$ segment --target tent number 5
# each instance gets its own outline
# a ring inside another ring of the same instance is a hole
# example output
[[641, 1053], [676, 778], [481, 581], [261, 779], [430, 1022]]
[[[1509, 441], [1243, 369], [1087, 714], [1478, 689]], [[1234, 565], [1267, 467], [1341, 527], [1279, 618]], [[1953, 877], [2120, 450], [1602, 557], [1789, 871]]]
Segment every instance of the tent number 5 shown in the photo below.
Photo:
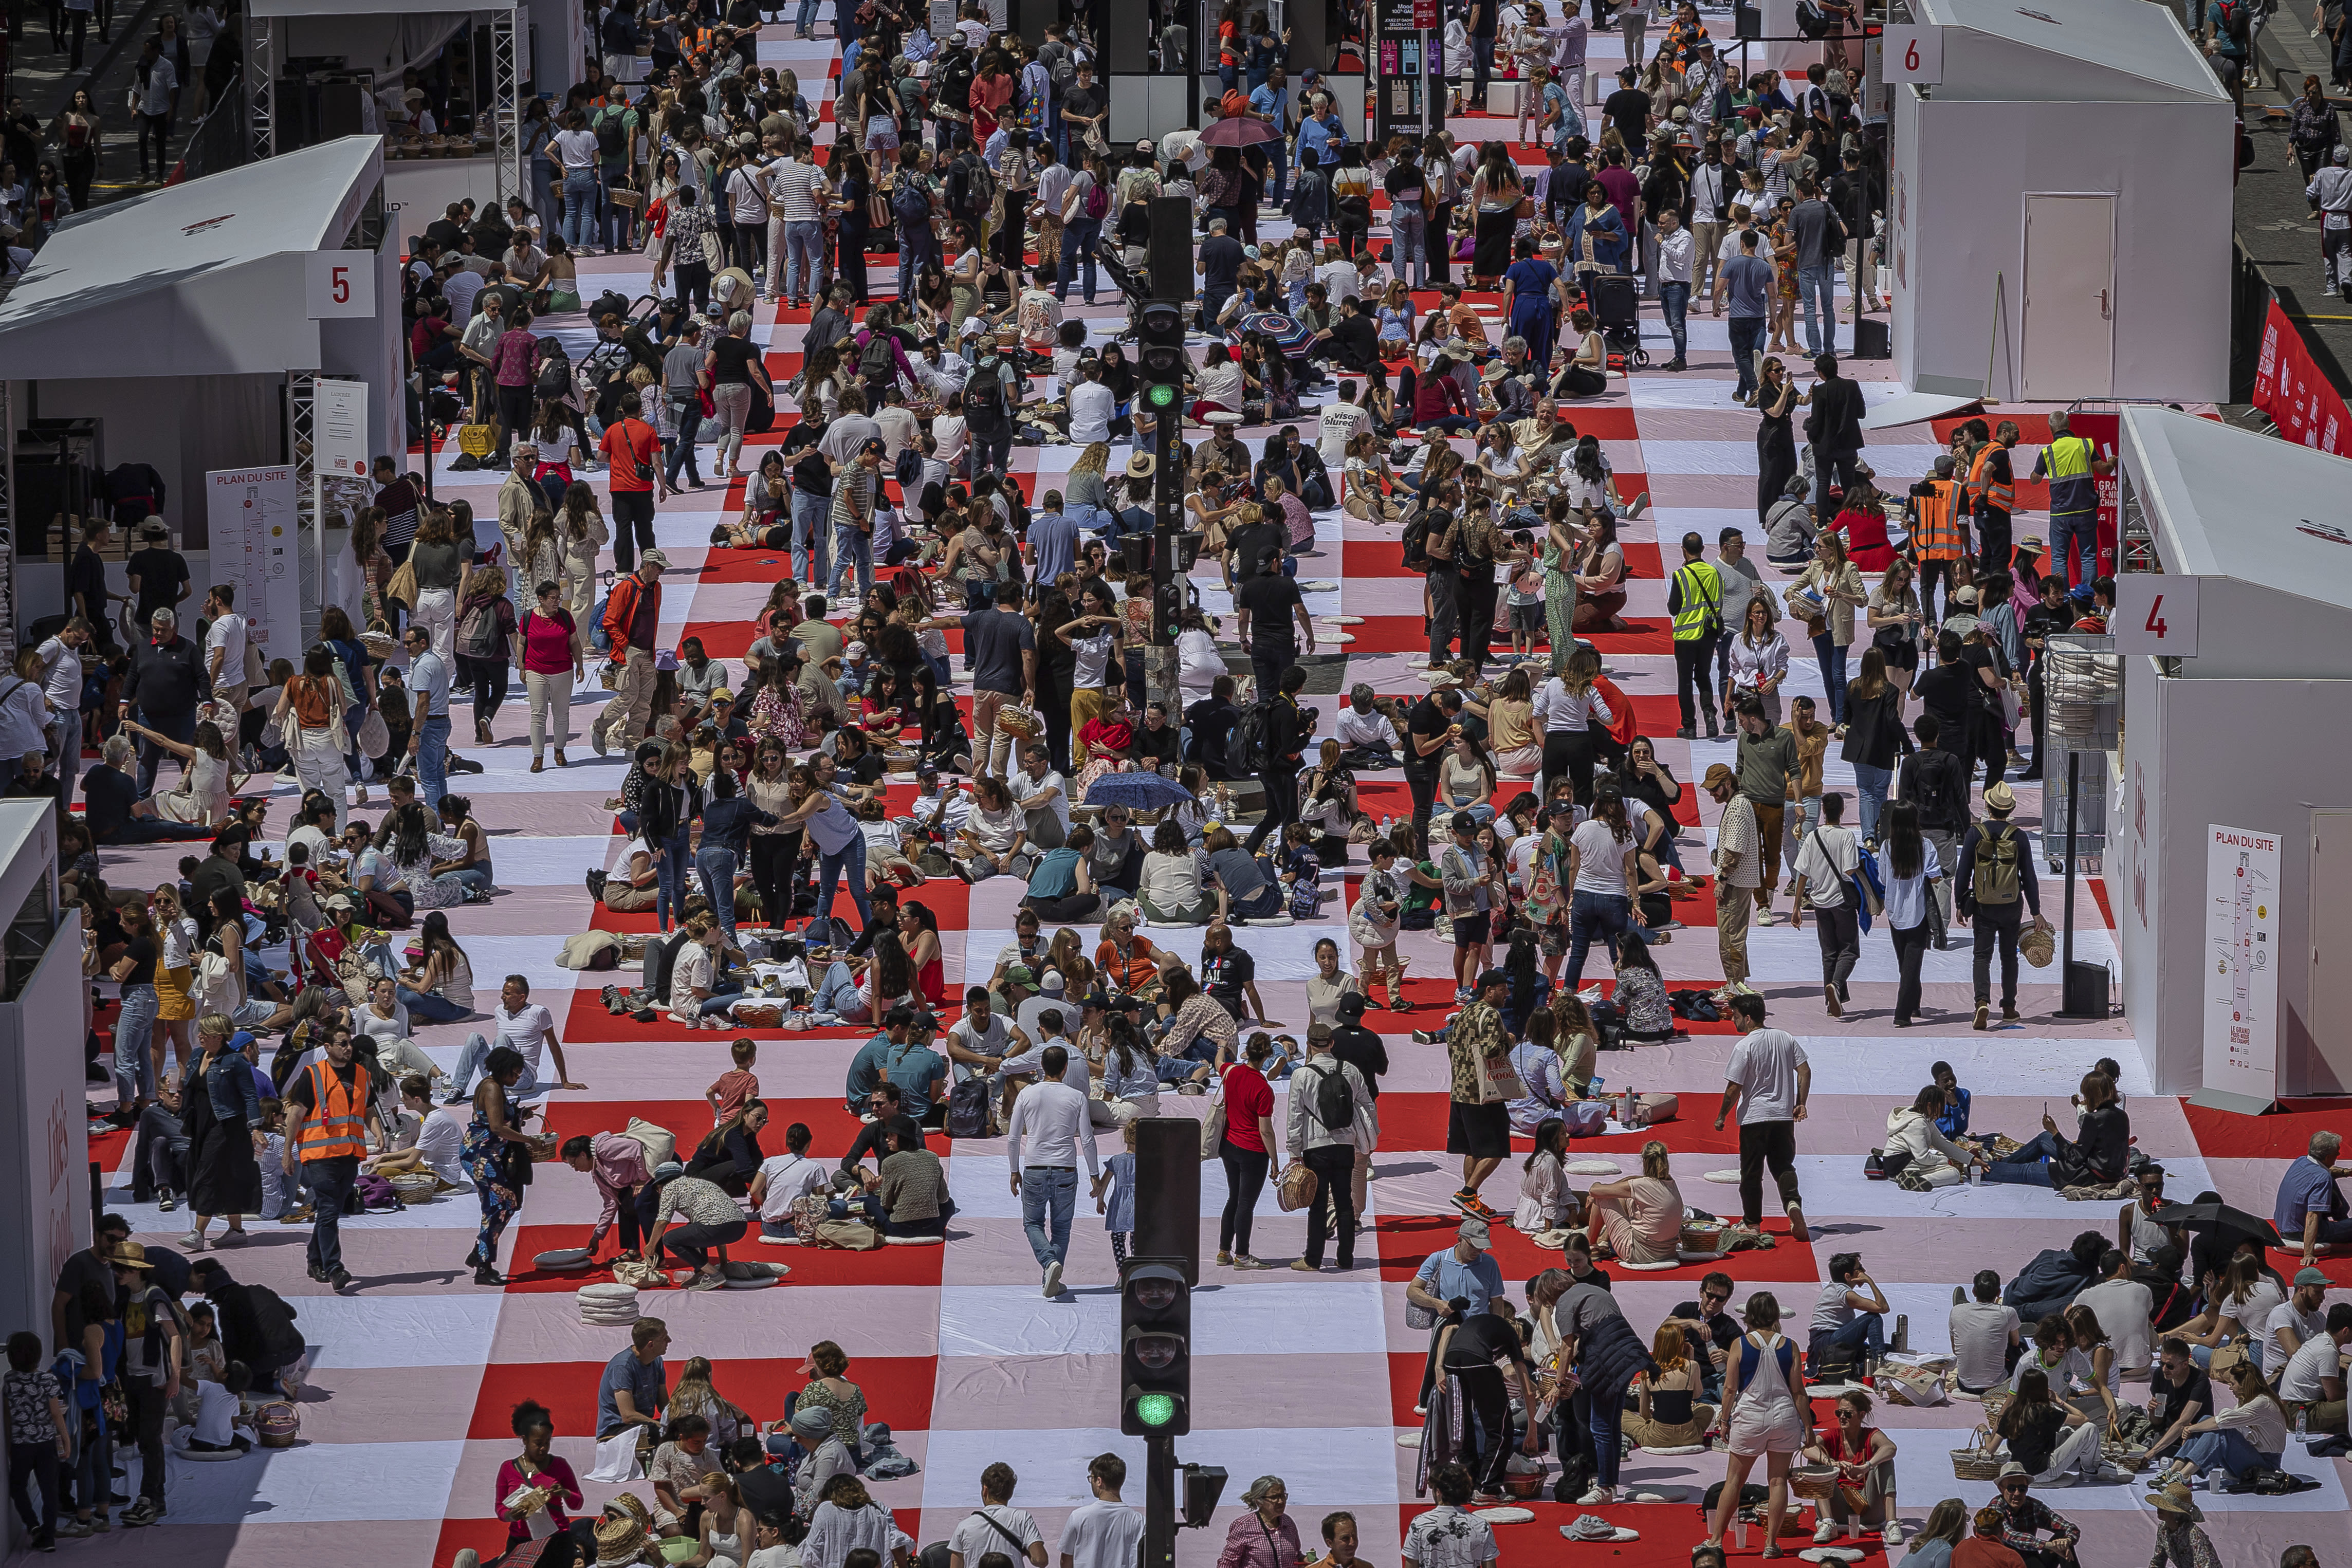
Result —
[[349, 268], [345, 267], [335, 267], [331, 273], [331, 293], [334, 303], [341, 305], [349, 303], [351, 299], [351, 286], [349, 277]]
[[1916, 73], [1920, 68], [1921, 62], [1919, 57], [1917, 43], [1916, 37], [1906, 45], [1905, 59], [1905, 70]]
[[2154, 599], [2145, 623], [2144, 629], [2160, 639], [2166, 635], [2166, 622], [2160, 617], [2165, 595], [2158, 593]]

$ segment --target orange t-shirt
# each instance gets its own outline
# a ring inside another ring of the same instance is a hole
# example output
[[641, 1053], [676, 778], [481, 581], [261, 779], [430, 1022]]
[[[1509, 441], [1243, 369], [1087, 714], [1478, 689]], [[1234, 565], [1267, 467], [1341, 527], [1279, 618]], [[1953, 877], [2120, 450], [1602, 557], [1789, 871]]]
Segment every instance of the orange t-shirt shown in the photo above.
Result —
[[659, 443], [651, 426], [638, 419], [624, 418], [607, 426], [600, 448], [609, 465], [609, 489], [623, 493], [649, 493], [655, 486], [651, 477], [639, 478], [637, 475], [637, 465], [655, 465]]

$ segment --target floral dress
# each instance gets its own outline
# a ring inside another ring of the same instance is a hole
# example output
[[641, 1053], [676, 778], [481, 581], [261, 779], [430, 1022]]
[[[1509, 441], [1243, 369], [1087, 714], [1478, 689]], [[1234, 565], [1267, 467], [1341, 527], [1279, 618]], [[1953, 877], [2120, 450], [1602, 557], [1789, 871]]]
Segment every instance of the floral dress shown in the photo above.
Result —
[[1797, 246], [1791, 226], [1785, 221], [1775, 221], [1769, 230], [1773, 256], [1777, 298], [1793, 302], [1799, 296], [1797, 271]]
[[776, 738], [788, 751], [801, 749], [811, 744], [810, 728], [803, 689], [796, 684], [780, 688], [772, 684], [762, 687], [754, 700], [747, 727], [754, 739]]
[[[499, 1239], [521, 1207], [521, 1193], [509, 1182], [509, 1143], [492, 1131], [484, 1106], [478, 1102], [461, 1145], [460, 1160], [472, 1181], [481, 1206], [482, 1218], [478, 1232], [476, 1260], [485, 1263], [494, 1261]], [[509, 1126], [515, 1113], [514, 1100], [507, 1094], [505, 1108]]]

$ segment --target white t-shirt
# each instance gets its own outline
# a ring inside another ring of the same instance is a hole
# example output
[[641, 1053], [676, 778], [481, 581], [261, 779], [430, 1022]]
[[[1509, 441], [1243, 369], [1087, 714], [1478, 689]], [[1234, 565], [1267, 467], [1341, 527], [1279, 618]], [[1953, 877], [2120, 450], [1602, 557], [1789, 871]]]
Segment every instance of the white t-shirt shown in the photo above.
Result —
[[1625, 863], [1638, 851], [1640, 833], [1633, 831], [1622, 843], [1606, 822], [1591, 819], [1575, 828], [1570, 841], [1577, 855], [1578, 868], [1572, 891], [1622, 898], [1626, 897]]
[[2285, 1403], [2315, 1403], [2324, 1397], [2320, 1379], [2341, 1377], [2341, 1350], [2329, 1334], [2322, 1333], [2306, 1342], [2288, 1363], [2279, 1381], [2279, 1397]]
[[240, 1410], [240, 1399], [218, 1383], [198, 1380], [195, 1385], [199, 1412], [190, 1433], [194, 1438], [216, 1448], [227, 1448], [235, 1437], [235, 1420]]
[[247, 622], [243, 616], [232, 612], [223, 614], [213, 622], [206, 635], [206, 663], [209, 669], [213, 652], [220, 652], [219, 681], [226, 685], [242, 685], [246, 661]]
[[1145, 1521], [1142, 1511], [1123, 1502], [1095, 1500], [1076, 1509], [1066, 1521], [1060, 1552], [1071, 1558], [1074, 1568], [1128, 1568], [1136, 1562]]
[[522, 1009], [510, 1014], [502, 1004], [492, 1010], [498, 1028], [497, 1044], [512, 1048], [523, 1056], [532, 1080], [539, 1079], [541, 1055], [546, 1041], [557, 1028], [550, 1010], [538, 1003], [526, 1002]]
[[306, 823], [289, 832], [286, 842], [289, 848], [299, 843], [306, 848], [307, 862], [314, 872], [328, 863], [328, 856], [335, 850], [336, 841], [329, 833], [313, 824]]
[[1767, 1027], [1754, 1030], [1743, 1038], [1734, 1051], [1726, 1072], [1727, 1081], [1740, 1085], [1743, 1092], [1738, 1113], [1740, 1124], [1793, 1120], [1798, 1099], [1798, 1070], [1808, 1062], [1798, 1039], [1780, 1030]]
[[2006, 1378], [2006, 1348], [2011, 1335], [2021, 1328], [2018, 1312], [1999, 1302], [1970, 1301], [1953, 1306], [1949, 1314], [1949, 1335], [1955, 1356], [1958, 1381], [1965, 1387], [1981, 1391], [2000, 1385]]
[[421, 1150], [425, 1164], [442, 1180], [460, 1186], [469, 1185], [461, 1159], [464, 1128], [446, 1108], [438, 1108], [425, 1117], [416, 1130], [415, 1146]]
[[2090, 1307], [2112, 1345], [2115, 1367], [2125, 1372], [2148, 1367], [2153, 1360], [2152, 1293], [2147, 1286], [2127, 1279], [2104, 1282], [2080, 1291], [2075, 1304]]
[[594, 133], [585, 130], [558, 131], [552, 141], [566, 171], [593, 171], [598, 163], [598, 143]]
[[2291, 1299], [2273, 1309], [2263, 1328], [2268, 1343], [2263, 1357], [2263, 1364], [2268, 1368], [2282, 1365], [2293, 1354], [2277, 1336], [2281, 1328], [2292, 1329], [2297, 1336], [2298, 1346], [2326, 1333], [2326, 1303], [2306, 1314], [2298, 1310]]
[[1024, 771], [1014, 775], [1010, 782], [1015, 801], [1027, 800], [1048, 791], [1052, 792], [1050, 805], [1066, 836], [1071, 825], [1071, 820], [1066, 781], [1061, 773], [1050, 768], [1044, 776], [1032, 776]]
[[1019, 1563], [1024, 1553], [1007, 1551], [1006, 1531], [1018, 1541], [1024, 1551], [1032, 1543], [1043, 1546], [1043, 1537], [1033, 1517], [1027, 1511], [1006, 1505], [989, 1505], [964, 1517], [950, 1533], [948, 1543], [950, 1553], [960, 1553], [967, 1568], [976, 1568], [981, 1557], [990, 1552], [1003, 1552]]
[[829, 1169], [821, 1162], [789, 1153], [769, 1157], [761, 1165], [760, 1173], [767, 1181], [760, 1213], [764, 1220], [782, 1220], [793, 1201], [825, 1187], [829, 1179]]
[[745, 165], [738, 169], [729, 177], [726, 189], [732, 202], [734, 220], [738, 225], [767, 222], [769, 214], [765, 188], [766, 169], [758, 166]]
[[381, 1017], [375, 1011], [372, 1001], [363, 1002], [352, 1012], [352, 1026], [360, 1035], [385, 1044], [410, 1037], [410, 1017], [404, 1006], [395, 998], [391, 1017]]
[[1098, 382], [1081, 382], [1068, 391], [1067, 404], [1070, 417], [1069, 438], [1072, 444], [1082, 446], [1096, 442], [1108, 442], [1110, 422], [1116, 413], [1117, 400], [1111, 389]]

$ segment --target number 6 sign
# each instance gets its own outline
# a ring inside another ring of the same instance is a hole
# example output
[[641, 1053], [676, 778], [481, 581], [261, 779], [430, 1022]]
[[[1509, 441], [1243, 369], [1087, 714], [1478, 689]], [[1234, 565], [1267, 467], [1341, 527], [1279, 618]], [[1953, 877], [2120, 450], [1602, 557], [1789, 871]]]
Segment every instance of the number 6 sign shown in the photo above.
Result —
[[1885, 79], [1889, 82], [1906, 82], [1930, 86], [1941, 83], [1943, 58], [1941, 28], [1934, 26], [1890, 26], [1884, 29], [1882, 40]]
[[305, 256], [307, 315], [309, 319], [370, 318], [376, 316], [375, 253], [361, 250], [338, 250], [310, 253]]
[[2117, 601], [2112, 622], [2116, 650], [2119, 653], [2191, 657], [2198, 655], [2200, 579], [2191, 576], [2127, 573], [2116, 578]]

